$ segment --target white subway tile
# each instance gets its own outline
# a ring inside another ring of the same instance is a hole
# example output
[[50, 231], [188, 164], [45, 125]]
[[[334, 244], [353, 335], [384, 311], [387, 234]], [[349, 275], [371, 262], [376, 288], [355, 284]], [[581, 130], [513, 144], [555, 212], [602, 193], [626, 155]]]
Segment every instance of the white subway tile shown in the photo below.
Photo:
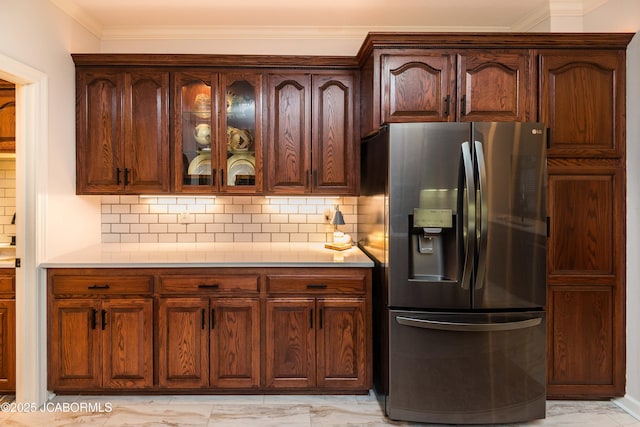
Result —
[[225, 224], [225, 230], [223, 230], [227, 233], [238, 233], [242, 232], [243, 228], [243, 225], [241, 224]]
[[282, 224], [280, 228], [280, 231], [284, 233], [297, 233], [298, 231], [298, 224], [288, 223], [290, 224]]
[[209, 223], [205, 225], [206, 232], [209, 233], [220, 233], [224, 232], [224, 224], [221, 223], [217, 224], [213, 223]]
[[242, 213], [243, 209], [244, 208], [240, 205], [225, 205], [224, 209], [224, 213], [229, 214], [233, 214]]
[[168, 224], [168, 232], [171, 233], [185, 233], [186, 231], [186, 224], [180, 224], [170, 223], [172, 224]]
[[251, 197], [249, 196], [240, 196], [238, 197], [233, 197], [232, 199], [232, 203], [235, 205], [246, 205], [251, 204]]
[[155, 214], [142, 214], [138, 217], [140, 218], [140, 223], [150, 223], [148, 224], [154, 223], [158, 223], [159, 221], [159, 215]]
[[120, 215], [114, 214], [103, 214], [102, 213], [101, 218], [102, 223], [109, 223], [113, 224], [121, 222], [120, 221]]
[[216, 242], [233, 242], [234, 240], [233, 241], [234, 234], [232, 233], [217, 233], [215, 239]]
[[306, 233], [291, 233], [290, 236], [290, 241], [293, 242], [307, 242], [308, 240], [308, 234]]
[[278, 205], [268, 204], [270, 205], [262, 205], [262, 213], [269, 214], [276, 214], [280, 213], [280, 206]]
[[251, 221], [251, 215], [249, 214], [234, 214], [233, 217], [233, 222], [236, 223], [250, 223]]
[[265, 233], [276, 233], [280, 232], [280, 224], [273, 224], [270, 223], [266, 224], [262, 224], [262, 232]]
[[122, 234], [131, 232], [130, 231], [130, 229], [129, 224], [112, 224], [111, 227], [111, 232], [114, 233], [118, 233]]
[[235, 233], [234, 236], [234, 242], [251, 242], [252, 240], [252, 234], [248, 233]]
[[315, 205], [303, 205], [298, 208], [298, 212], [302, 214], [315, 214], [317, 213], [317, 209]]
[[121, 237], [121, 243], [139, 243], [139, 235], [137, 234], [122, 234]]
[[298, 206], [296, 205], [282, 205], [280, 208], [280, 213], [285, 214], [297, 214], [298, 212]]
[[204, 224], [187, 224], [186, 229], [187, 233], [205, 233], [206, 231], [206, 225]]
[[260, 205], [243, 205], [243, 213], [248, 214], [260, 214], [262, 211], [262, 206]]
[[271, 237], [271, 241], [274, 242], [289, 242], [290, 240], [289, 234], [287, 233], [272, 233]]
[[177, 235], [174, 233], [168, 233], [166, 234], [159, 234], [158, 237], [158, 242], [161, 243], [176, 243], [177, 241]]
[[152, 233], [167, 233], [168, 231], [168, 225], [166, 224], [150, 224], [149, 227], [149, 232]]
[[271, 234], [269, 233], [254, 233], [252, 236], [252, 241], [255, 242], [270, 242], [271, 240]]
[[130, 231], [131, 233], [144, 234], [149, 233], [149, 225], [147, 224], [131, 224], [130, 227]]
[[149, 205], [149, 213], [156, 214], [164, 214], [168, 213], [168, 207], [169, 206], [165, 205], [153, 204], [155, 205]]
[[121, 195], [120, 198], [120, 204], [138, 204], [139, 202], [139, 196], [135, 195]]
[[140, 221], [140, 215], [136, 214], [123, 214], [121, 215], [120, 216], [120, 222], [122, 223], [126, 223], [130, 224], [135, 223], [139, 223]]
[[149, 205], [141, 204], [137, 204], [135, 205], [131, 205], [131, 213], [134, 214], [145, 214], [149, 213]]
[[214, 219], [214, 215], [212, 214], [207, 214], [201, 213], [203, 214], [195, 214], [195, 219], [196, 223], [213, 223]]
[[104, 243], [120, 243], [120, 235], [118, 234], [102, 234], [101, 241]]
[[251, 222], [260, 224], [267, 223], [270, 221], [270, 216], [267, 214], [252, 214], [251, 217]]
[[159, 239], [157, 234], [140, 234], [140, 243], [158, 243]]
[[104, 204], [119, 204], [120, 202], [120, 196], [116, 195], [102, 195], [101, 198], [101, 203]]
[[173, 224], [177, 223], [177, 219], [178, 215], [174, 214], [159, 214], [158, 217], [158, 222], [161, 223]]
[[288, 222], [291, 223], [306, 223], [307, 221], [307, 215], [289, 215], [289, 219]]
[[112, 213], [117, 214], [115, 213], [122, 214], [126, 214], [130, 213], [130, 205], [125, 205], [122, 204], [118, 205], [112, 205]]
[[191, 243], [196, 241], [196, 235], [194, 234], [189, 233], [183, 234], [182, 233], [177, 235], [177, 241], [181, 243]]
[[259, 233], [263, 230], [261, 224], [255, 224], [249, 223], [247, 224], [243, 224], [242, 232], [246, 233]]
[[271, 223], [288, 223], [289, 221], [289, 216], [285, 214], [272, 214], [270, 220]]
[[222, 223], [224, 224], [233, 222], [233, 215], [229, 214], [216, 214], [215, 213], [214, 218], [215, 223]]

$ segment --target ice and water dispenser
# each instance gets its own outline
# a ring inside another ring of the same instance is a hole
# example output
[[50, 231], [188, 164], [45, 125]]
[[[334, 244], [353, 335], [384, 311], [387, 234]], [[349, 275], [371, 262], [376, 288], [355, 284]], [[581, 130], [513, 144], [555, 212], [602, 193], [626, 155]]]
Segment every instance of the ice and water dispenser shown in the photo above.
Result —
[[414, 208], [409, 220], [410, 246], [410, 278], [423, 281], [457, 280], [458, 262], [457, 232], [459, 227], [456, 223], [457, 213], [457, 189], [429, 189], [420, 191], [419, 207]]

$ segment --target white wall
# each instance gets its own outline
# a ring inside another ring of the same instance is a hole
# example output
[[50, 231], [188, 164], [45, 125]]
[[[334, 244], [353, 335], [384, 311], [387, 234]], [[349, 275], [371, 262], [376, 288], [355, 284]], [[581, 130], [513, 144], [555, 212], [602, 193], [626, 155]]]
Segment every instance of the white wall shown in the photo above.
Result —
[[[636, 35], [628, 47], [627, 54], [627, 174], [627, 274], [626, 280], [627, 298], [627, 379], [626, 396], [616, 402], [639, 417], [640, 413], [640, 351], [640, 331], [637, 326], [640, 322], [640, 288], [638, 284], [640, 277], [640, 266], [637, 261], [640, 257], [640, 190], [640, 119], [640, 79], [640, 34]], [[584, 32], [636, 32], [640, 30], [640, 2], [636, 0], [613, 0], [585, 16], [584, 21]]]
[[46, 209], [45, 255], [53, 256], [100, 241], [100, 229], [99, 218], [100, 200], [96, 197], [75, 197], [75, 69], [69, 53], [75, 48], [99, 50], [99, 41], [46, 0], [0, 0], [0, 53], [45, 74], [48, 80], [48, 118], [47, 141], [43, 141], [43, 148], [48, 153]]

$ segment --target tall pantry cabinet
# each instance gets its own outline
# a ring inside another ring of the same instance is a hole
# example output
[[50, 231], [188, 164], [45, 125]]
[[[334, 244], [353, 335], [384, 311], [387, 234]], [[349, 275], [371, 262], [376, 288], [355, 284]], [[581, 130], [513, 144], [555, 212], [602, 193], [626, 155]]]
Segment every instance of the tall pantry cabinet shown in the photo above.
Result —
[[548, 125], [547, 200], [548, 230], [547, 255], [547, 308], [548, 318], [547, 393], [550, 398], [598, 398], [624, 395], [625, 389], [625, 52], [633, 34], [466, 34], [370, 33], [357, 56], [361, 65], [361, 134], [366, 135], [384, 123], [418, 121], [538, 121]]

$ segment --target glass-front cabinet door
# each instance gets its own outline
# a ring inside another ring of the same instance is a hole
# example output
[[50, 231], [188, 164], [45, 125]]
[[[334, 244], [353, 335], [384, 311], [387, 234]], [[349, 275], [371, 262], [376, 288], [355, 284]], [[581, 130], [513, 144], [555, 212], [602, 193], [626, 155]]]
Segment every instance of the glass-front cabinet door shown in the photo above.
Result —
[[221, 180], [220, 187], [221, 192], [255, 193], [262, 191], [262, 125], [261, 121], [262, 99], [262, 76], [258, 74], [229, 73], [220, 75], [220, 82], [221, 94], [219, 106], [220, 110], [220, 131], [219, 164]]
[[217, 107], [216, 98], [218, 90], [218, 75], [214, 73], [200, 72], [185, 73], [181, 72], [174, 75], [174, 112], [175, 116], [174, 137], [175, 145], [174, 149], [175, 185], [176, 192], [195, 193], [210, 193], [218, 190], [218, 134]]
[[174, 103], [175, 124], [174, 128], [175, 154], [175, 191], [181, 193], [257, 193], [262, 191], [262, 125], [261, 121], [262, 99], [262, 75], [250, 73], [212, 73], [204, 72], [175, 72], [174, 77]]

